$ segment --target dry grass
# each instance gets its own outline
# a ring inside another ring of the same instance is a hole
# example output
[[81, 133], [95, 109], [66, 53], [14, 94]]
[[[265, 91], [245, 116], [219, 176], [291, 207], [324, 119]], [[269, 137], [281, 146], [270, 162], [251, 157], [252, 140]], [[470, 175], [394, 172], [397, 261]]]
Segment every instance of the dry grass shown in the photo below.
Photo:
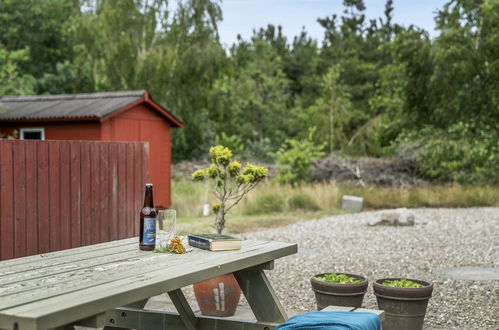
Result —
[[[365, 209], [386, 209], [404, 207], [412, 208], [421, 207], [452, 207], [499, 206], [499, 186], [482, 186], [444, 185], [392, 188], [371, 186], [367, 187], [340, 185], [333, 183], [321, 183], [311, 184], [295, 187], [267, 182], [262, 184], [253, 191], [237, 206], [231, 211], [227, 225], [227, 232], [238, 233], [285, 225], [297, 221], [316, 218], [328, 215], [340, 213], [341, 197], [345, 195], [352, 195], [364, 197]], [[201, 217], [202, 204], [215, 202], [209, 185], [195, 183], [185, 180], [173, 181], [173, 208], [177, 210], [179, 234], [183, 234], [191, 232], [212, 232], [213, 216], [207, 217]]]

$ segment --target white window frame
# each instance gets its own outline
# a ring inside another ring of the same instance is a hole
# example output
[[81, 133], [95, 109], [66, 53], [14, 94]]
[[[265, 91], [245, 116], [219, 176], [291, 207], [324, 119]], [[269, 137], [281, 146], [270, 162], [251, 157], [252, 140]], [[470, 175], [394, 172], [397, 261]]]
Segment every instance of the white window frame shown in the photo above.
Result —
[[20, 128], [20, 138], [21, 140], [25, 140], [24, 137], [24, 133], [28, 132], [37, 132], [41, 133], [41, 139], [39, 140], [45, 140], [45, 132], [43, 127], [38, 127], [40, 128]]

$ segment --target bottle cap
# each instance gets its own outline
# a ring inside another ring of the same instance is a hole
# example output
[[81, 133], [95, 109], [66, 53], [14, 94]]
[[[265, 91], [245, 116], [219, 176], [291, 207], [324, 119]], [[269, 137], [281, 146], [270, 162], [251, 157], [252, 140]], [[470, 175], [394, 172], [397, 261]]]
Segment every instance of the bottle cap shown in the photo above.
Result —
[[151, 187], [154, 185], [151, 183], [146, 183], [145, 187], [146, 186], [147, 187]]

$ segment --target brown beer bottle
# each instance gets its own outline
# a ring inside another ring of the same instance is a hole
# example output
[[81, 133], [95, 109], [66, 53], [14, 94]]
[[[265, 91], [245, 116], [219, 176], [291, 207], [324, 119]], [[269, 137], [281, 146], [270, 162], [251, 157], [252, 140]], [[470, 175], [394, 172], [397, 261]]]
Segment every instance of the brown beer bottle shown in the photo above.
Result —
[[153, 184], [147, 183], [146, 188], [143, 208], [140, 213], [140, 229], [139, 246], [140, 250], [151, 251], [155, 249], [156, 229], [157, 212], [154, 207], [153, 198], [153, 190], [152, 192]]

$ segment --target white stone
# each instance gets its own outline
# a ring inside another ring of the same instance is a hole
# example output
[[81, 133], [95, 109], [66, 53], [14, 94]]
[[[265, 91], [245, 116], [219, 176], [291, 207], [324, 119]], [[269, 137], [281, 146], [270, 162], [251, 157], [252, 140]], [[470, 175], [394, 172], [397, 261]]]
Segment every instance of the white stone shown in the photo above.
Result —
[[205, 215], [205, 217], [210, 215], [210, 204], [203, 204], [203, 206], [202, 213], [204, 217]]
[[358, 212], [362, 210], [363, 206], [363, 198], [354, 196], [344, 195], [342, 198], [342, 204], [341, 208], [344, 210], [356, 211]]

